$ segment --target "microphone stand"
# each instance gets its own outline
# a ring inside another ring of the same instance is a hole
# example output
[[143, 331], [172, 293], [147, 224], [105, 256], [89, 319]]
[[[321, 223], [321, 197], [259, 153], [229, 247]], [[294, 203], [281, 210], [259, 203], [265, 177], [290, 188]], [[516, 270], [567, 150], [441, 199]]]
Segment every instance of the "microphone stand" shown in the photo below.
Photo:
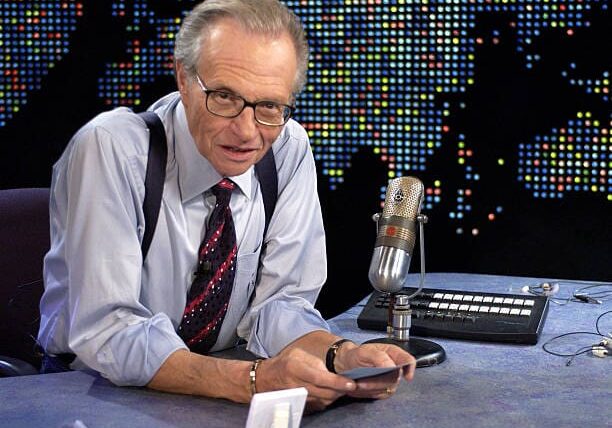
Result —
[[[412, 310], [410, 306], [410, 299], [419, 294], [423, 288], [425, 275], [424, 225], [428, 220], [427, 216], [423, 214], [418, 214], [416, 219], [419, 224], [420, 264], [420, 279], [418, 288], [413, 294], [409, 295], [399, 292], [395, 293], [383, 293], [390, 297], [387, 331], [387, 337], [373, 339], [364, 343], [383, 343], [392, 344], [398, 346], [414, 356], [416, 360], [416, 367], [425, 367], [441, 363], [446, 359], [446, 354], [443, 348], [438, 344], [432, 341], [420, 338], [410, 338], [409, 330], [411, 326]], [[379, 213], [373, 217], [378, 223]]]

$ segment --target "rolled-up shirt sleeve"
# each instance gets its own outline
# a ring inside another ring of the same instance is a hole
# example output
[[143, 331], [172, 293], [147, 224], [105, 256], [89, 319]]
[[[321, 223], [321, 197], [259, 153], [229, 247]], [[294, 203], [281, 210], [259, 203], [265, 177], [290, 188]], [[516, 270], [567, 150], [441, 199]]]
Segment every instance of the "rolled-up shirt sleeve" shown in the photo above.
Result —
[[325, 236], [320, 205], [317, 192], [317, 180], [314, 160], [305, 131], [298, 124], [293, 124], [292, 135], [288, 140], [280, 142], [280, 146], [275, 151], [279, 174], [279, 197], [262, 250], [261, 263], [252, 304], [238, 326], [238, 335], [248, 340], [247, 350], [264, 357], [274, 356], [290, 343], [302, 336], [315, 330], [329, 330], [328, 325], [314, 305], [327, 276]]
[[[145, 165], [135, 161], [140, 156], [146, 157], [146, 153], [118, 153], [129, 141], [113, 141], [113, 136], [101, 126], [85, 129], [77, 136], [67, 157], [61, 161], [68, 162], [64, 175], [55, 178], [65, 180], [66, 186], [58, 186], [65, 194], [54, 195], [59, 210], [65, 210], [65, 232], [62, 236], [63, 242], [53, 246], [58, 258], [69, 264], [65, 270], [70, 287], [67, 307], [70, 325], [68, 343], [70, 348], [81, 362], [98, 371], [118, 385], [144, 385], [151, 379], [169, 355], [185, 345], [176, 334], [171, 321], [165, 313], [152, 314], [139, 300], [141, 290], [142, 258], [140, 246], [139, 225], [143, 222], [140, 204], [144, 192], [142, 180], [135, 177], [133, 167], [128, 164]], [[52, 251], [47, 258], [47, 263], [53, 263], [54, 255]], [[141, 135], [147, 136], [141, 125]]]

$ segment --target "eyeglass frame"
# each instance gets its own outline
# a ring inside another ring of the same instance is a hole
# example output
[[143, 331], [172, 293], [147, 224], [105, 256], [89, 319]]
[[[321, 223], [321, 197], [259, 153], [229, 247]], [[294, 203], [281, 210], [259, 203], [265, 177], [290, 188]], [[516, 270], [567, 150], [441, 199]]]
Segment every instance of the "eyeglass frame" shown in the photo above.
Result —
[[[204, 83], [203, 79], [199, 76], [198, 72], [194, 72], [196, 80], [202, 91], [206, 97], [205, 104], [207, 111], [216, 116], [231, 119], [239, 116], [243, 112], [246, 107], [250, 107], [253, 109], [256, 122], [262, 125], [271, 127], [284, 126], [292, 116], [296, 109], [295, 106], [293, 106], [268, 100], [262, 100], [255, 102], [248, 101], [242, 96], [229, 91], [208, 89]], [[228, 116], [213, 112], [208, 105], [208, 98], [210, 93], [217, 93], [226, 94], [239, 99], [243, 102], [242, 108], [234, 115]], [[269, 103], [283, 107], [287, 109], [288, 113], [282, 124], [273, 124], [262, 121], [257, 117], [257, 106], [265, 103]]]

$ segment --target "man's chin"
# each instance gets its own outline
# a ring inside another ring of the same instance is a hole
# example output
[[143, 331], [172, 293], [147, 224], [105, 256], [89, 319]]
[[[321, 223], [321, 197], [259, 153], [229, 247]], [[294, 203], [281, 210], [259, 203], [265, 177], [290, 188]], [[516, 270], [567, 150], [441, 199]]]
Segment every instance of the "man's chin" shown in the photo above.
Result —
[[238, 176], [246, 172], [255, 162], [249, 161], [251, 162], [225, 162], [221, 165], [213, 165], [219, 174], [226, 177]]
[[224, 176], [237, 176], [242, 174], [248, 170], [252, 166], [258, 162], [263, 156], [260, 151], [257, 153], [252, 153], [251, 156], [247, 157], [246, 156], [242, 159], [232, 158], [233, 159], [224, 158], [223, 161], [213, 165], [220, 174]]

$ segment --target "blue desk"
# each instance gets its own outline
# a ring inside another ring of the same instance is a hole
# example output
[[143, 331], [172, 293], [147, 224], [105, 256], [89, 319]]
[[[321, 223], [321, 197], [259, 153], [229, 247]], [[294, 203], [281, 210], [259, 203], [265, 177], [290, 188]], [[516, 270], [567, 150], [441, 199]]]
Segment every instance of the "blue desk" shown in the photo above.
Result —
[[[593, 331], [596, 318], [605, 311], [612, 309], [609, 301], [602, 305], [571, 303], [562, 306], [551, 304], [539, 345], [530, 346], [433, 339], [445, 348], [448, 359], [440, 365], [418, 369], [413, 383], [402, 383], [396, 395], [386, 400], [367, 402], [343, 400], [326, 411], [304, 417], [302, 427], [364, 427], [385, 425], [391, 427], [597, 427], [612, 426], [612, 357], [602, 359], [587, 355], [577, 357], [571, 366], [565, 366], [566, 359], [546, 354], [540, 344], [556, 335], [572, 331]], [[57, 427], [70, 426], [79, 419], [88, 427], [223, 427], [244, 426], [249, 407], [221, 400], [161, 393], [141, 388], [116, 387], [94, 373], [71, 372], [58, 374], [0, 379], [0, 427]], [[479, 275], [451, 274], [427, 274], [426, 287], [518, 293], [523, 285], [539, 283], [541, 279]], [[382, 334], [359, 330], [355, 320], [361, 309], [357, 306], [330, 321], [332, 331], [357, 341], [364, 341]], [[595, 343], [595, 337], [582, 337], [560, 343], [565, 352]], [[560, 296], [566, 296], [584, 284], [561, 281]], [[612, 330], [612, 315], [599, 322], [606, 332]], [[418, 282], [415, 274], [412, 283]]]

